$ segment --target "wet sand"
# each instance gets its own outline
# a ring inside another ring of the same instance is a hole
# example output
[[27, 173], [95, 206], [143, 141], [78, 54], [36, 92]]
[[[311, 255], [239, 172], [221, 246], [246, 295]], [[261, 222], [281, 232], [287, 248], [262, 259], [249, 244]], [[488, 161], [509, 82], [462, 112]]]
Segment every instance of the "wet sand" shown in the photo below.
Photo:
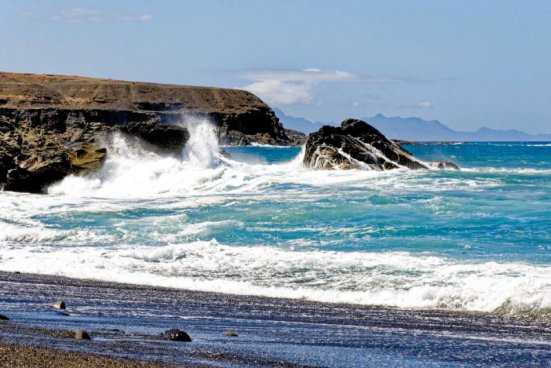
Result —
[[[428, 310], [402, 310], [387, 308], [220, 294], [73, 279], [60, 277], [0, 272], [0, 313], [9, 317], [11, 321], [0, 323], [0, 343], [8, 348], [12, 359], [27, 359], [26, 352], [38, 351], [24, 345], [50, 349], [51, 363], [68, 352], [78, 360], [81, 354], [90, 354], [96, 359], [103, 357], [126, 359], [125, 364], [138, 364], [143, 361], [183, 366], [234, 367], [280, 367], [313, 366], [339, 367], [392, 366], [438, 367], [445, 366], [551, 366], [551, 324], [548, 320], [479, 313], [462, 313]], [[163, 341], [155, 336], [169, 328], [178, 328], [188, 333], [194, 340], [190, 343]], [[72, 338], [73, 331], [82, 328], [91, 333], [92, 341], [82, 341]], [[67, 310], [59, 311], [49, 305], [60, 298], [66, 302]], [[238, 336], [225, 336], [225, 331], [234, 331]]]

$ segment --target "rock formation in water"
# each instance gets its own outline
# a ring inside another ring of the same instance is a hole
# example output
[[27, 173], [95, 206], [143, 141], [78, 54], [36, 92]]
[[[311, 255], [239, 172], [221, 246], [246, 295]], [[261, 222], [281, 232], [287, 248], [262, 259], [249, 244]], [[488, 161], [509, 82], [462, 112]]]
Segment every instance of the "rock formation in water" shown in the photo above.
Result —
[[9, 190], [33, 192], [40, 192], [45, 186], [70, 174], [99, 168], [107, 153], [99, 138], [115, 131], [138, 137], [165, 152], [180, 151], [190, 136], [186, 128], [176, 125], [185, 116], [206, 117], [217, 126], [221, 143], [240, 145], [254, 143], [288, 145], [293, 143], [271, 109], [253, 94], [240, 90], [142, 83], [78, 77], [8, 73], [0, 72], [0, 185]]
[[[375, 128], [365, 122], [355, 119], [349, 119], [342, 122], [341, 127], [324, 126], [317, 131], [309, 135], [305, 146], [304, 164], [308, 167], [318, 169], [354, 169], [385, 170], [401, 168], [418, 169], [428, 169], [429, 165], [418, 160], [410, 153], [391, 140], [387, 138]], [[434, 167], [443, 168], [451, 168], [454, 163], [438, 162]]]

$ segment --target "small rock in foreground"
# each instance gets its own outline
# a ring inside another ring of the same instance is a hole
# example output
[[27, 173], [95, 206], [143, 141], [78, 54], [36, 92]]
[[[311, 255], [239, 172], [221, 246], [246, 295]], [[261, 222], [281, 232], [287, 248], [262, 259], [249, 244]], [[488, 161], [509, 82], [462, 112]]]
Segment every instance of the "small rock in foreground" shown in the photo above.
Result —
[[50, 305], [54, 308], [64, 310], [66, 309], [66, 306], [64, 301], [60, 300], [61, 301], [57, 301]]
[[0, 315], [0, 321], [9, 321], [9, 318], [1, 314]]
[[232, 331], [225, 331], [224, 334], [225, 335], [229, 337], [238, 337], [238, 334], [236, 332]]
[[170, 329], [160, 334], [159, 336], [161, 339], [173, 341], [189, 342], [193, 341], [192, 340], [188, 334], [178, 329]]
[[90, 336], [86, 331], [82, 330], [79, 330], [75, 331], [75, 339], [80, 340], [91, 340]]

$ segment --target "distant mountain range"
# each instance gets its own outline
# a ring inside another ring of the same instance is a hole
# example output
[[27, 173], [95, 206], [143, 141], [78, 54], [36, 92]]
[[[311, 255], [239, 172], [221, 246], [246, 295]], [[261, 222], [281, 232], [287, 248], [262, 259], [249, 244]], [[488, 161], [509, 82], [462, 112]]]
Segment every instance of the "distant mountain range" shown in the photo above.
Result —
[[[406, 118], [398, 117], [388, 117], [381, 114], [369, 117], [360, 118], [369, 123], [378, 129], [385, 135], [393, 139], [417, 141], [551, 141], [551, 134], [543, 134], [533, 135], [517, 130], [497, 130], [483, 127], [474, 132], [465, 132], [453, 130], [437, 120], [428, 121], [417, 117], [410, 117]], [[304, 118], [285, 115], [280, 109], [273, 109], [285, 128], [301, 131], [307, 134], [316, 131], [323, 125], [338, 125], [331, 122], [327, 123], [315, 122], [310, 121]]]

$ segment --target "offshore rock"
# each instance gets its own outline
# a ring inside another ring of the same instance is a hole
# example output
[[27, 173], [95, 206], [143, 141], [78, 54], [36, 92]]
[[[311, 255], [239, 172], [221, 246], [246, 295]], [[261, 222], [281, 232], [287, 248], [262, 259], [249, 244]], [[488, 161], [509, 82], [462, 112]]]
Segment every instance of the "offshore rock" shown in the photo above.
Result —
[[435, 162], [430, 162], [429, 165], [432, 168], [434, 168], [442, 170], [460, 170], [459, 166], [456, 164], [452, 162], [448, 161], [433, 161]]
[[217, 128], [220, 142], [224, 144], [239, 145], [255, 143], [279, 145], [291, 145], [294, 141], [290, 139], [272, 110], [252, 93], [240, 90], [130, 82], [102, 79], [51, 75], [25, 74], [0, 72], [0, 189], [41, 193], [48, 185], [68, 175], [99, 169], [108, 152], [101, 144], [107, 135], [117, 131], [136, 137], [163, 152], [180, 152], [189, 138], [189, 131], [178, 125], [185, 117], [190, 116], [209, 119]]
[[397, 144], [387, 138], [375, 128], [363, 121], [355, 119], [348, 119], [343, 121], [340, 127], [324, 126], [318, 131], [310, 134], [306, 142], [305, 153], [303, 162], [308, 167], [318, 169], [353, 169], [386, 170], [401, 168], [418, 169], [427, 169], [427, 166]]

